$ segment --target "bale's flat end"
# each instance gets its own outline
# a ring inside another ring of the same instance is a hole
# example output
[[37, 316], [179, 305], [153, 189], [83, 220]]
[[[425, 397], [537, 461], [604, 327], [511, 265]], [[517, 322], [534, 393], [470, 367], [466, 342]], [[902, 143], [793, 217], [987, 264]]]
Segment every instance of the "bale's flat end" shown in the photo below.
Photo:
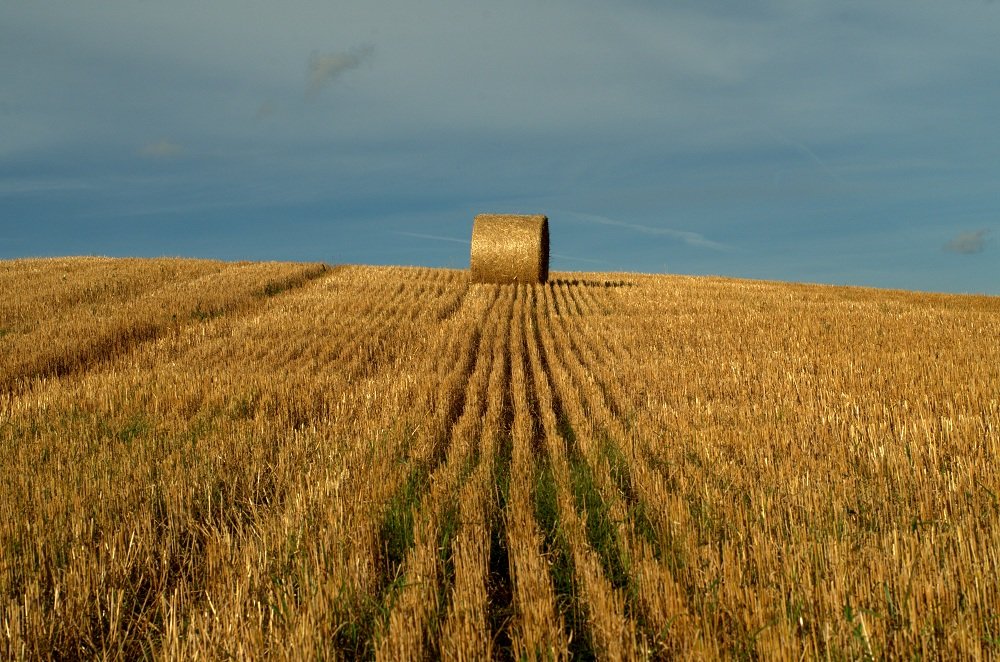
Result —
[[545, 215], [520, 215], [480, 214], [474, 218], [471, 246], [470, 268], [472, 281], [480, 283], [545, 283], [548, 277], [549, 247], [548, 220]]

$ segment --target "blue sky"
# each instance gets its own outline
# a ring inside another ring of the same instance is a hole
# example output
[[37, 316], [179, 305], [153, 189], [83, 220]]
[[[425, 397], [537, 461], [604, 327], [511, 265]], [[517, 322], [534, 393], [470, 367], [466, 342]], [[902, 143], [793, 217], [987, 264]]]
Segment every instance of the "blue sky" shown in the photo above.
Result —
[[472, 217], [479, 212], [546, 213], [550, 218], [555, 270], [670, 272], [1000, 295], [1000, 5], [980, 0], [736, 1], [549, 0], [484, 3], [467, 1], [201, 2], [4, 0], [0, 13], [0, 258], [67, 254], [160, 255], [467, 267]]

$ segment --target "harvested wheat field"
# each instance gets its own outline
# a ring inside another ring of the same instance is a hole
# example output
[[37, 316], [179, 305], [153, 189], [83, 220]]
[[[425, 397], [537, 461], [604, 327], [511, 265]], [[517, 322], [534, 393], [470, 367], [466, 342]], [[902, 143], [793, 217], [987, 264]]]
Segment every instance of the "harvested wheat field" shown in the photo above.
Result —
[[675, 276], [552, 273], [546, 285], [472, 284], [466, 271], [261, 263], [77, 258], [0, 262], [0, 659], [52, 657], [481, 659], [534, 658], [988, 659], [1000, 653], [1000, 299]]

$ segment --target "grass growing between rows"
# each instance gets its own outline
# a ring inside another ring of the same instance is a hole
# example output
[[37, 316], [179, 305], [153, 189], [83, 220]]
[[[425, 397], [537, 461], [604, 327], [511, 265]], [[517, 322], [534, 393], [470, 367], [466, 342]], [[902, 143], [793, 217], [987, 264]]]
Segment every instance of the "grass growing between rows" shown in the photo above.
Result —
[[550, 561], [550, 571], [560, 611], [563, 615], [569, 632], [569, 652], [573, 659], [590, 660], [597, 659], [595, 646], [587, 624], [585, 611], [579, 596], [574, 576], [574, 566], [567, 541], [561, 529], [558, 512], [558, 487], [548, 458], [540, 459], [537, 464], [534, 481], [535, 515], [545, 539], [545, 545]]
[[600, 442], [601, 458], [608, 463], [612, 480], [619, 490], [626, 502], [628, 518], [634, 532], [651, 545], [655, 559], [663, 561], [662, 546], [645, 504], [639, 497], [631, 481], [627, 458], [616, 443], [608, 437], [603, 437]]
[[373, 659], [377, 645], [376, 639], [380, 625], [387, 619], [397, 594], [406, 580], [401, 570], [408, 553], [415, 545], [415, 517], [421, 502], [429, 487], [429, 472], [423, 464], [411, 469], [403, 483], [386, 504], [382, 515], [378, 536], [380, 542], [378, 566], [379, 576], [374, 593], [369, 595], [345, 594], [341, 601], [343, 611], [350, 615], [337, 632], [336, 649], [353, 659]]
[[429, 485], [429, 474], [424, 466], [412, 469], [401, 487], [391, 498], [384, 512], [379, 532], [383, 555], [382, 570], [385, 589], [387, 593], [391, 593], [399, 579], [399, 572], [408, 552], [414, 545], [414, 519], [423, 495], [427, 493]]
[[[575, 446], [569, 454], [569, 463], [571, 483], [575, 506], [578, 513], [584, 516], [588, 542], [599, 558], [606, 577], [616, 589], [624, 589], [628, 587], [628, 570], [618, 551], [617, 536], [609, 510], [596, 484], [592, 470], [584, 457], [576, 450]], [[573, 437], [563, 437], [570, 441]]]
[[[453, 497], [449, 497], [441, 515], [437, 538], [438, 561], [441, 571], [441, 579], [438, 586], [438, 605], [446, 605], [455, 580], [455, 561], [453, 551], [453, 543], [461, 527], [461, 514], [459, 502]], [[436, 633], [440, 628], [441, 622], [445, 611], [438, 609], [432, 629]], [[437, 655], [436, 637], [432, 637], [430, 645]]]
[[[493, 651], [495, 659], [508, 659], [512, 646], [508, 624], [514, 613], [512, 585], [510, 571], [510, 561], [505, 532], [507, 523], [505, 518], [510, 488], [513, 440], [508, 428], [498, 441], [498, 452], [495, 465], [495, 506], [490, 526], [489, 571], [487, 590], [489, 597], [487, 618], [494, 646]], [[509, 403], [505, 403], [505, 411], [509, 411]]]

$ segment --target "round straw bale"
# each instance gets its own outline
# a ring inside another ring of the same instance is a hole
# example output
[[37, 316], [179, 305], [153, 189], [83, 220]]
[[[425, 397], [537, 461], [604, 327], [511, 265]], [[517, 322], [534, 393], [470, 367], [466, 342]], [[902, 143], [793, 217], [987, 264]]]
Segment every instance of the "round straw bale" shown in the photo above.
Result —
[[481, 214], [475, 217], [472, 231], [470, 268], [472, 281], [482, 283], [545, 283], [548, 276], [549, 248], [548, 219], [543, 215], [515, 215]]

